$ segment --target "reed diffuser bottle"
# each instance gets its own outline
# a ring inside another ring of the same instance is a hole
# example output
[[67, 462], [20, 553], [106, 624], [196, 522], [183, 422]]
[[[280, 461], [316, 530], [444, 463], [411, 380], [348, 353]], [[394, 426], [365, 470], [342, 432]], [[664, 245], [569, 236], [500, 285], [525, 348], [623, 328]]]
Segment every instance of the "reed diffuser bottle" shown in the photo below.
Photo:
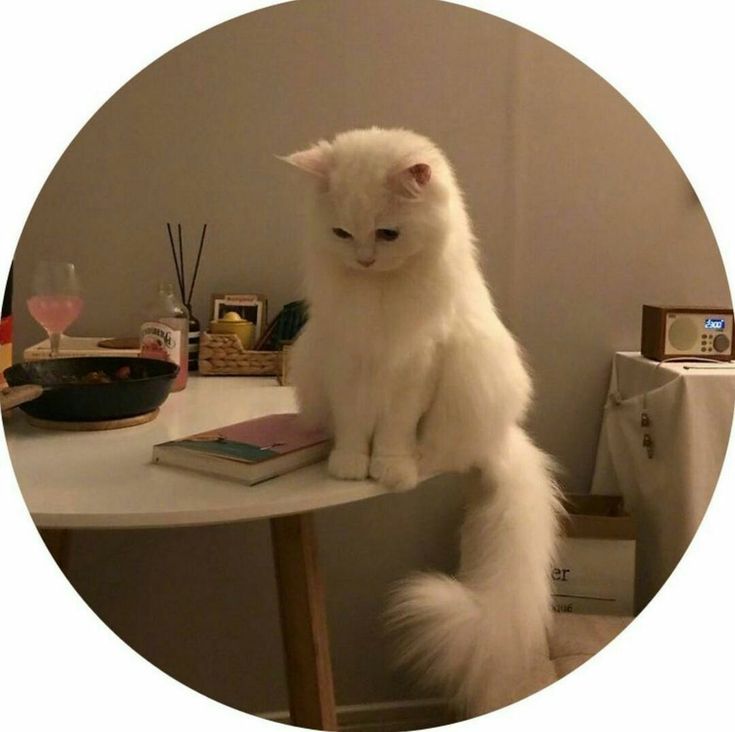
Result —
[[187, 303], [186, 307], [188, 314], [188, 366], [189, 372], [196, 372], [198, 369], [198, 363], [200, 340], [200, 322], [193, 313], [191, 305]]
[[192, 278], [187, 293], [186, 282], [186, 274], [184, 254], [184, 247], [181, 224], [177, 224], [178, 251], [174, 238], [171, 224], [167, 222], [166, 227], [174, 263], [179, 291], [181, 295], [182, 306], [185, 310], [187, 319], [186, 358], [187, 369], [192, 372], [198, 370], [199, 345], [200, 341], [200, 323], [193, 313], [191, 304], [206, 236], [207, 224], [203, 226]]

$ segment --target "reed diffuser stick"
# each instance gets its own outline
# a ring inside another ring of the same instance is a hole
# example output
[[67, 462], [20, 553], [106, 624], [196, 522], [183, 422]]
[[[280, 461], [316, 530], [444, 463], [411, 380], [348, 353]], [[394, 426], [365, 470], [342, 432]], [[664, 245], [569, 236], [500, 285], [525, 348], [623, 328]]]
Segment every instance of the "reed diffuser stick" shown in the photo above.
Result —
[[179, 258], [181, 272], [180, 289], [181, 298], [185, 303], [185, 274], [183, 253], [183, 249], [182, 232], [181, 225], [179, 222], [178, 227], [178, 236]]
[[198, 251], [193, 275], [186, 303], [188, 305], [190, 304], [197, 277], [201, 257], [205, 240], [207, 225], [206, 222], [203, 227]]
[[184, 251], [182, 228], [180, 222], [177, 226], [178, 242], [178, 254], [170, 222], [166, 224], [177, 277], [177, 281], [182, 301], [189, 309], [197, 278], [202, 254], [205, 242], [207, 228], [208, 224], [204, 223], [201, 235], [192, 278], [187, 292], [185, 270]]
[[166, 224], [171, 248], [173, 258], [176, 272], [178, 286], [179, 285], [179, 290], [183, 290], [183, 277], [182, 273], [180, 269], [179, 261], [177, 257], [175, 244], [170, 222]]

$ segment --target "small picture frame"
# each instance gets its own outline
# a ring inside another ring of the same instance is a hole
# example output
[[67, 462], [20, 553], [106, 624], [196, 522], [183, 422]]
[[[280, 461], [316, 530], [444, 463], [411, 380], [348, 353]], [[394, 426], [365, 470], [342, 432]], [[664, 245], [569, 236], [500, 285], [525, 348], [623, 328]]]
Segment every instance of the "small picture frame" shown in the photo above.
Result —
[[243, 318], [255, 324], [255, 337], [256, 341], [262, 334], [267, 320], [267, 300], [263, 295], [255, 294], [213, 294], [212, 299], [212, 320], [220, 320], [228, 312], [236, 312]]

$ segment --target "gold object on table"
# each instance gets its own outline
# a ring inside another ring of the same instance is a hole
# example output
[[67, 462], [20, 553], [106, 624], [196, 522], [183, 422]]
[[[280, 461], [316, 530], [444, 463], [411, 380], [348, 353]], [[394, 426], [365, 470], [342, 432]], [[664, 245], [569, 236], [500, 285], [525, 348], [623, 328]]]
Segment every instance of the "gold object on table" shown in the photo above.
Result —
[[252, 349], [255, 339], [255, 325], [251, 322], [241, 318], [237, 313], [231, 312], [225, 315], [222, 319], [210, 321], [210, 332], [217, 335], [226, 334], [232, 334], [236, 336], [245, 350]]

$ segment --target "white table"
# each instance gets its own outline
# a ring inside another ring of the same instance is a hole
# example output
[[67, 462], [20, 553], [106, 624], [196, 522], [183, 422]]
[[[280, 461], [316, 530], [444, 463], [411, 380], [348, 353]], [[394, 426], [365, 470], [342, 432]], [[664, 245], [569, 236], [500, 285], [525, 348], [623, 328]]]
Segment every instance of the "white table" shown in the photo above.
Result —
[[153, 444], [227, 424], [272, 413], [296, 411], [294, 391], [270, 378], [192, 376], [185, 391], [171, 394], [154, 421], [125, 429], [96, 432], [69, 432], [34, 428], [17, 409], [5, 423], [9, 451], [21, 491], [35, 522], [63, 570], [69, 529], [134, 528], [186, 526], [270, 518], [286, 657], [292, 723], [318, 729], [337, 729], [322, 582], [318, 565], [312, 515], [315, 510], [385, 494], [385, 489], [371, 481], [340, 481], [327, 476], [324, 462], [253, 486], [150, 463]]
[[[605, 407], [591, 492], [598, 494], [623, 494], [627, 509], [635, 516], [637, 528], [636, 607], [640, 611], [658, 591], [681, 559], [700, 523], [712, 496], [725, 455], [735, 406], [735, 363], [655, 362], [633, 352], [615, 353], [608, 396]], [[653, 443], [651, 458], [643, 442], [646, 433]], [[640, 424], [645, 408], [650, 425]]]

